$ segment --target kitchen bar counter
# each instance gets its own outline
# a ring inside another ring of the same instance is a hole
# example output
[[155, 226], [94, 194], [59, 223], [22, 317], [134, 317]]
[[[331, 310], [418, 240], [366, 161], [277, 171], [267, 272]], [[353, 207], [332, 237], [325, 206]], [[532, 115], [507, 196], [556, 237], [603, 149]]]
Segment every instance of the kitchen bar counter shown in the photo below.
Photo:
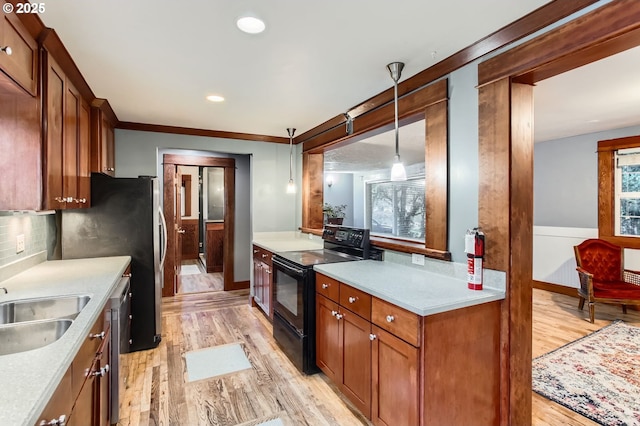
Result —
[[0, 292], [0, 302], [26, 298], [84, 294], [91, 295], [91, 299], [60, 339], [42, 348], [9, 355], [0, 355], [0, 425], [31, 425], [35, 424], [90, 331], [131, 260], [129, 256], [70, 260], [49, 261], [38, 264], [0, 283], [0, 287], [6, 287], [9, 293]]
[[466, 281], [456, 277], [432, 272], [421, 269], [384, 261], [365, 260], [360, 261], [318, 265], [314, 266], [314, 270], [372, 295], [422, 316], [430, 315], [461, 308], [504, 299], [506, 292], [485, 287], [482, 291], [468, 290]]

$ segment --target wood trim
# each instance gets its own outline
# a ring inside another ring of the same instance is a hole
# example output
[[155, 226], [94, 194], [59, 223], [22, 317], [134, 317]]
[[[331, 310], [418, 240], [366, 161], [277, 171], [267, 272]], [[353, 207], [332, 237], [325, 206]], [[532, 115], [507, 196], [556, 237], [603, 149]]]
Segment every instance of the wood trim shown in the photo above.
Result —
[[177, 284], [175, 280], [175, 257], [169, 254], [175, 253], [175, 246], [176, 242], [174, 234], [175, 234], [173, 225], [175, 220], [174, 204], [175, 204], [173, 192], [174, 183], [176, 168], [174, 164], [164, 164], [163, 169], [163, 210], [165, 215], [167, 236], [166, 253], [164, 268], [164, 284], [162, 290], [162, 297], [171, 297], [175, 295], [177, 290]]
[[224, 191], [225, 195], [224, 230], [223, 255], [223, 269], [224, 291], [236, 290], [235, 286], [234, 273], [235, 217], [235, 159], [232, 167], [225, 167], [224, 172]]
[[425, 241], [424, 245], [428, 250], [436, 251], [450, 255], [447, 250], [448, 242], [448, 142], [448, 106], [446, 102], [440, 102], [427, 107], [425, 115], [426, 122], [425, 163], [429, 166], [425, 168], [425, 192], [426, 208]]
[[547, 291], [574, 297], [578, 298], [577, 288], [569, 287], [562, 285], [535, 280], [532, 280], [532, 286], [533, 288]]
[[522, 77], [522, 81], [533, 83], [611, 55], [640, 44], [640, 3], [635, 0], [619, 0], [597, 9], [558, 28], [480, 64], [478, 74], [478, 82], [480, 86], [508, 77]]
[[89, 102], [93, 101], [96, 97], [58, 35], [54, 29], [46, 28], [40, 35], [38, 41], [57, 63], [63, 71], [65, 75], [80, 94], [82, 98]]
[[115, 126], [119, 121], [116, 115], [107, 99], [100, 98], [96, 98], [91, 102], [91, 106], [100, 110], [105, 116], [110, 123]]
[[243, 140], [261, 142], [269, 142], [274, 143], [289, 144], [289, 138], [263, 135], [222, 131], [191, 128], [185, 127], [140, 123], [121, 121], [114, 126], [119, 129], [140, 131], [197, 136], [230, 139]]
[[305, 229], [319, 230], [323, 228], [323, 211], [322, 213], [324, 184], [323, 180], [324, 154], [322, 153], [313, 154], [309, 153], [303, 153], [302, 160], [303, 160], [302, 195], [302, 227]]
[[640, 147], [640, 136], [631, 136], [629, 137], [625, 137], [607, 140], [598, 141], [597, 150], [598, 152], [607, 151], [615, 151], [620, 149], [631, 148], [635, 148]]
[[231, 168], [235, 167], [235, 159], [226, 157], [216, 157], [194, 156], [170, 154], [164, 154], [163, 159], [164, 164], [211, 167], [222, 167], [226, 168], [231, 167]]
[[422, 254], [428, 257], [447, 261], [451, 260], [451, 253], [445, 250], [438, 250], [425, 247], [424, 243], [413, 242], [405, 240], [385, 238], [377, 236], [370, 236], [371, 244], [375, 247], [406, 253], [413, 253]]
[[[400, 97], [416, 89], [432, 82], [474, 61], [491, 52], [508, 45], [552, 24], [598, 1], [599, 0], [576, 0], [568, 2], [564, 0], [555, 0], [548, 3], [508, 25], [456, 53], [406, 80], [398, 84], [398, 92]], [[359, 104], [346, 111], [350, 117], [355, 118], [374, 110], [390, 102], [393, 98], [393, 90], [390, 88]], [[334, 117], [300, 135], [296, 140], [302, 142], [309, 140], [329, 130], [346, 123], [346, 117], [342, 114]]]
[[[393, 123], [394, 119], [394, 104], [390, 103], [376, 110], [361, 116], [356, 120], [353, 120], [353, 130], [351, 134], [346, 134], [346, 127], [337, 127], [313, 138], [304, 141], [304, 146], [303, 151], [309, 151], [316, 152], [329, 146], [347, 139], [352, 139], [385, 125]], [[424, 111], [428, 107], [448, 99], [448, 79], [443, 79], [408, 95], [398, 99], [398, 113], [401, 120]], [[297, 140], [302, 141], [301, 137]]]
[[[250, 281], [246, 280], [248, 281], [237, 281], [230, 285], [228, 289], [225, 287], [224, 291], [231, 291], [236, 290], [249, 289], [250, 287]], [[250, 302], [249, 304], [253, 307], [257, 306], [253, 300], [253, 296], [250, 296]]]

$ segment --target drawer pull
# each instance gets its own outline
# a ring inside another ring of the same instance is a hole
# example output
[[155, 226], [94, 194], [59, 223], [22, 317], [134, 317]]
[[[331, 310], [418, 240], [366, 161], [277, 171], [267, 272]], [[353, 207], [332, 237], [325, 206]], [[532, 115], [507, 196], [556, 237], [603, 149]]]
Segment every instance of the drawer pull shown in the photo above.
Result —
[[5, 47], [0, 47], [0, 51], [6, 52], [5, 53], [9, 56], [13, 55], [12, 54], [12, 48], [9, 46], [3, 46]]
[[259, 250], [254, 249], [253, 251], [254, 255], [256, 252], [257, 254]]
[[267, 256], [268, 255], [263, 253], [261, 256], [263, 257], [261, 258], [266, 258]]
[[349, 297], [348, 299], [349, 303], [355, 303], [357, 300], [357, 298], [355, 297]]
[[100, 332], [102, 333], [93, 334], [89, 334], [89, 338], [92, 339], [98, 338], [102, 340], [104, 340], [105, 336], [105, 331]]
[[323, 289], [327, 289], [329, 286], [328, 284], [324, 283], [323, 282], [322, 287]]
[[101, 368], [98, 370], [94, 372], [92, 372], [92, 375], [95, 376], [104, 377], [109, 371], [109, 366], [108, 364], [104, 366], [106, 367]]
[[66, 415], [62, 415], [57, 419], [53, 419], [47, 422], [46, 420], [42, 420], [39, 425], [40, 426], [65, 426], [66, 424]]
[[378, 337], [374, 334], [370, 334], [369, 337], [370, 340], [372, 341], [376, 339]]
[[341, 314], [336, 314], [336, 319], [339, 320], [343, 318], [345, 316]]
[[338, 313], [337, 311], [333, 310], [331, 311], [331, 315], [335, 317]]
[[386, 317], [386, 321], [390, 323], [394, 321], [395, 319], [393, 315], [389, 315]]

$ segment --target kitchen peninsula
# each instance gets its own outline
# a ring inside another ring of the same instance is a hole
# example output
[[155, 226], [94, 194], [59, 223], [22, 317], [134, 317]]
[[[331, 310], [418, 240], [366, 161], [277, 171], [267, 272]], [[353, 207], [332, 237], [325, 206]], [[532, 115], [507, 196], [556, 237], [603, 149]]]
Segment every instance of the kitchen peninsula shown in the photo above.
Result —
[[462, 274], [464, 265], [429, 260], [428, 270], [386, 261], [365, 260], [354, 262], [316, 265], [317, 362], [319, 367], [360, 410], [376, 424], [414, 424], [418, 425], [463, 424], [489, 425], [499, 423], [500, 315], [501, 302], [504, 298], [504, 275], [487, 270], [493, 288], [487, 286], [481, 291], [469, 290]]

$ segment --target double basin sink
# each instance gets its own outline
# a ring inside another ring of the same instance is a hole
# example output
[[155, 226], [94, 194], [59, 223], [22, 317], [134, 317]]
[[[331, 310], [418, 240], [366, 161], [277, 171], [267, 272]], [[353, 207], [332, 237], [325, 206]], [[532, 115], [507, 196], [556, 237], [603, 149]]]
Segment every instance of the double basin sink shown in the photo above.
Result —
[[62, 337], [71, 325], [73, 321], [90, 300], [90, 295], [70, 295], [56, 297], [24, 299], [0, 302], [0, 356], [36, 349], [52, 343]]

